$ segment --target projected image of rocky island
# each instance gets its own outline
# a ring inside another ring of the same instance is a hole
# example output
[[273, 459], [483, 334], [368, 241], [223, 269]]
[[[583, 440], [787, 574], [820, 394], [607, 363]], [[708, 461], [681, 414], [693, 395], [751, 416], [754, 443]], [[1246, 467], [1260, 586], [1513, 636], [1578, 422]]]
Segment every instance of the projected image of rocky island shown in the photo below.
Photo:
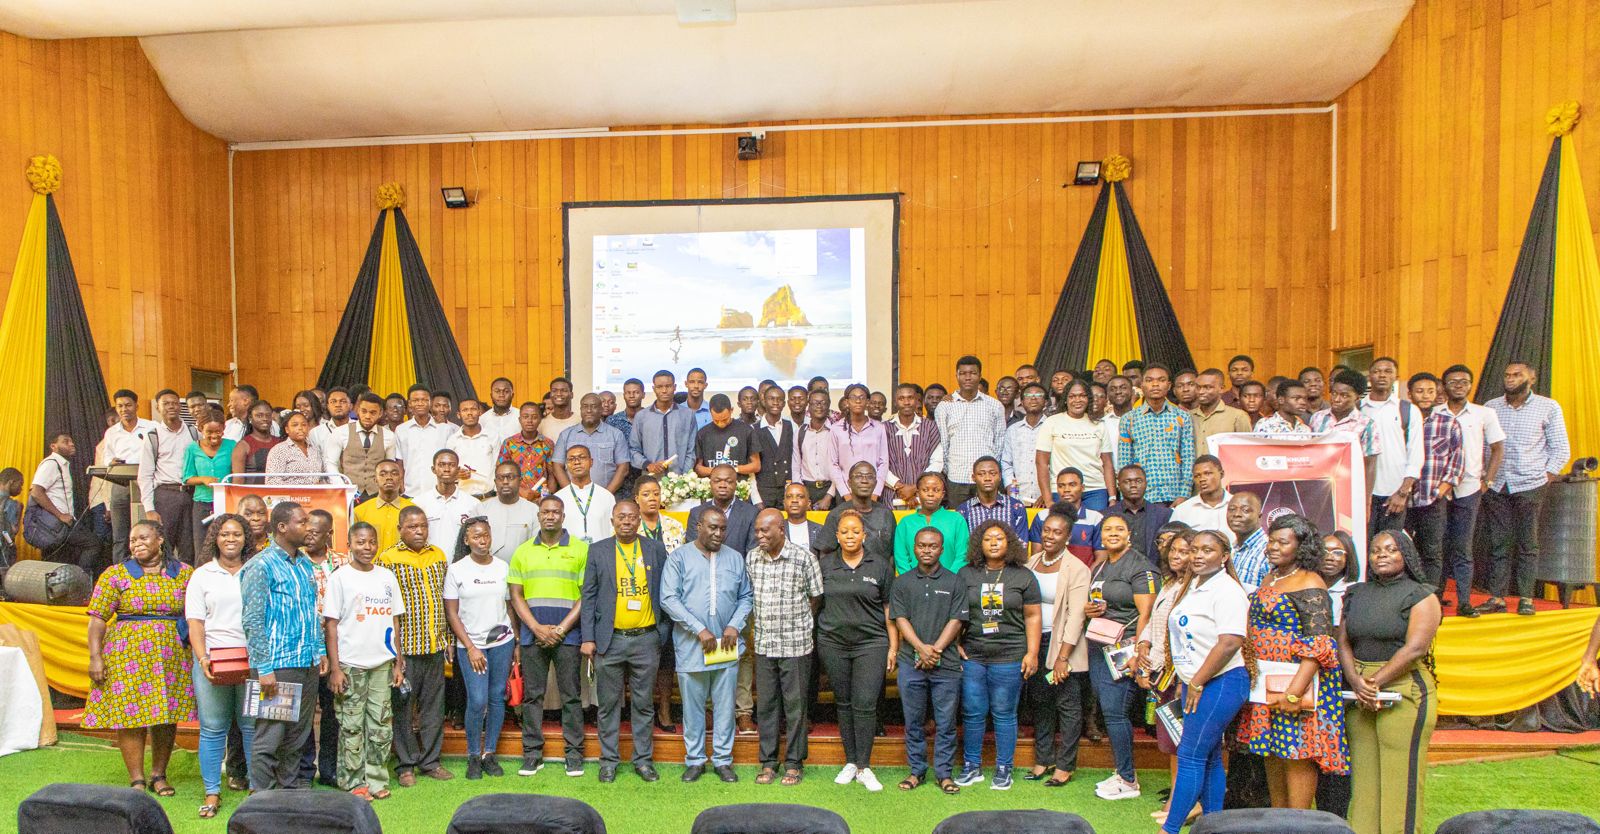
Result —
[[858, 377], [854, 332], [864, 319], [859, 288], [861, 255], [852, 251], [852, 229], [819, 229], [596, 238], [594, 300], [596, 385], [615, 387], [632, 376], [647, 380], [657, 368], [669, 367], [681, 373], [694, 366], [706, 368], [714, 387], [728, 389], [770, 378], [789, 385], [819, 373], [836, 380]]

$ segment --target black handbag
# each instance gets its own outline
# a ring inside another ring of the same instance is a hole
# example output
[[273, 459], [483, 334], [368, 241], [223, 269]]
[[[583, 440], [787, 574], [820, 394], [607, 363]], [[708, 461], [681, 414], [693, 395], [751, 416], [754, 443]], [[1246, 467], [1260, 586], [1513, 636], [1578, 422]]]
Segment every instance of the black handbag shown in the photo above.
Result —
[[23, 536], [30, 545], [42, 551], [52, 550], [66, 541], [71, 528], [31, 499], [25, 509], [22, 522]]

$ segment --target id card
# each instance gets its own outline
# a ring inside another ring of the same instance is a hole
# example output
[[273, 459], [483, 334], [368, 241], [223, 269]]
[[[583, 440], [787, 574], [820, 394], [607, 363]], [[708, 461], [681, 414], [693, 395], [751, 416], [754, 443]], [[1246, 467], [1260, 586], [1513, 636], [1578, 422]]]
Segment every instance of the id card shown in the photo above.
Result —
[[627, 610], [632, 611], [638, 611], [642, 610], [642, 601], [637, 599], [631, 599], [627, 601]]
[[999, 622], [995, 621], [986, 621], [982, 623], [982, 634], [987, 635], [993, 635], [998, 633], [1000, 626]]

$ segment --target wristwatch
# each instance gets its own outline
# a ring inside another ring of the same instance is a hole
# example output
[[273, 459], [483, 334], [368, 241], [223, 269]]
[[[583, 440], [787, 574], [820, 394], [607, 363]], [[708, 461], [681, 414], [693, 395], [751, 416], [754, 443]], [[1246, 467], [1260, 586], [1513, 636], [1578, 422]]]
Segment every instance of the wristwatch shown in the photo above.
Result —
[[1301, 696], [1293, 694], [1294, 693], [1284, 692], [1284, 701], [1289, 704], [1298, 706], [1301, 702]]

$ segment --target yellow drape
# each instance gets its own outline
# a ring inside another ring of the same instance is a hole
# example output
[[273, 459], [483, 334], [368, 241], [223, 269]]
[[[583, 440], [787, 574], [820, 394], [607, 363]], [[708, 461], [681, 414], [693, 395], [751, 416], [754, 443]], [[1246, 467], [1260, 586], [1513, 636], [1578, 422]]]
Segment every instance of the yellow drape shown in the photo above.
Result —
[[1119, 363], [1142, 358], [1139, 344], [1125, 240], [1117, 202], [1113, 194], [1107, 211], [1099, 263], [1087, 351], [1087, 357], [1108, 357]]
[[26, 482], [44, 455], [44, 401], [47, 311], [47, 197], [38, 193], [33, 199], [26, 221], [0, 327], [0, 391], [5, 392], [5, 418], [0, 421], [0, 460], [21, 470]]
[[56, 606], [7, 602], [0, 604], [0, 624], [10, 624], [34, 633], [38, 638], [47, 680], [50, 686], [66, 694], [87, 699], [91, 686], [88, 671], [87, 631], [89, 618], [86, 607]]
[[385, 210], [375, 306], [372, 322], [373, 329], [368, 377], [368, 385], [381, 395], [391, 392], [405, 393], [407, 388], [417, 382], [404, 288], [404, 281], [399, 256], [394, 209]]
[[1561, 138], [1552, 297], [1553, 310], [1550, 367], [1550, 394], [1562, 406], [1574, 457], [1600, 454], [1600, 330], [1600, 270], [1572, 136]]
[[1536, 704], [1573, 683], [1590, 632], [1600, 611], [1590, 608], [1539, 612], [1538, 616], [1517, 618], [1514, 614], [1490, 615], [1475, 619], [1447, 617], [1441, 625], [1433, 648], [1439, 681], [1439, 714], [1484, 716], [1505, 713]]

